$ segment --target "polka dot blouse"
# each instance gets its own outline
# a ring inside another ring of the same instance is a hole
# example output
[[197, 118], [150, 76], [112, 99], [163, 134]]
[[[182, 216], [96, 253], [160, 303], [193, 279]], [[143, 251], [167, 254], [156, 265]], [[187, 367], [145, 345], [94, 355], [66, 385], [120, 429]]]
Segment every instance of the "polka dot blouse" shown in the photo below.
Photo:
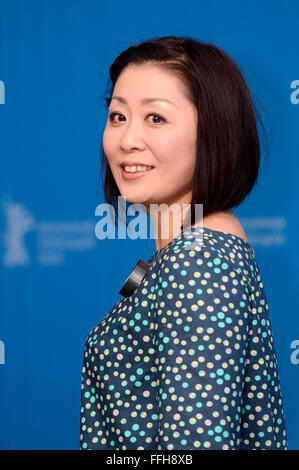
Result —
[[122, 297], [87, 336], [84, 351], [81, 390], [81, 414], [80, 449], [139, 450], [187, 450], [216, 449], [220, 450], [287, 449], [287, 438], [277, 361], [267, 301], [259, 269], [252, 246], [241, 238], [230, 233], [197, 227], [183, 231], [163, 248], [157, 251], [148, 261], [150, 267], [141, 283], [130, 297]]

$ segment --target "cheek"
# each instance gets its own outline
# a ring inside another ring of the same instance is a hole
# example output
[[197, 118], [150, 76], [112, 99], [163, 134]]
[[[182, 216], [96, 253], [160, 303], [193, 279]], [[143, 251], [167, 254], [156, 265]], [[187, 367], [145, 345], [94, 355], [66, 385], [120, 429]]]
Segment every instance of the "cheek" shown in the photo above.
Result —
[[174, 130], [172, 131], [162, 132], [158, 134], [153, 136], [152, 141], [152, 142], [155, 147], [156, 148], [160, 150], [161, 154], [163, 154], [167, 155], [174, 152], [175, 148], [177, 151], [181, 145], [182, 139], [179, 133]]
[[190, 133], [190, 129], [176, 129], [176, 131], [159, 136], [152, 148], [157, 157], [157, 159], [161, 165], [170, 168], [175, 172], [182, 171], [184, 172], [193, 171], [195, 167], [196, 151], [196, 136]]
[[110, 131], [106, 126], [104, 131], [102, 140], [104, 152], [108, 159], [110, 164], [111, 159], [117, 152], [117, 146], [116, 141], [113, 137]]

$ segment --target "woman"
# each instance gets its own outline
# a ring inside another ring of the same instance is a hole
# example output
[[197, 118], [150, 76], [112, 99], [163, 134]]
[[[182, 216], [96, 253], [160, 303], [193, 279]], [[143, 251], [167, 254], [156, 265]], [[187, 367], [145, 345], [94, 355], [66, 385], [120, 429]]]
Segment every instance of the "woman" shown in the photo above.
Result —
[[[257, 180], [260, 161], [260, 149], [253, 104], [244, 78], [231, 58], [215, 45], [185, 37], [163, 37], [129, 47], [115, 60], [110, 69], [112, 91], [107, 101], [109, 113], [103, 137], [103, 162], [108, 161], [104, 188], [106, 201], [116, 207], [116, 198], [121, 195], [132, 203], [142, 204], [149, 213], [153, 204], [175, 205], [177, 209], [172, 218], [167, 214], [154, 223], [157, 250], [148, 261], [149, 268], [140, 284], [130, 296], [122, 298], [89, 334], [85, 345], [82, 378], [80, 448], [85, 449], [143, 450], [202, 449], [287, 449], [287, 438], [276, 356], [266, 296], [254, 252], [232, 208], [239, 205], [249, 193]], [[189, 230], [180, 226], [184, 216], [184, 204], [191, 204], [192, 232], [197, 241], [204, 241], [198, 249], [187, 249], [190, 242], [183, 239]], [[169, 223], [181, 228], [162, 238], [161, 229]], [[203, 216], [200, 220], [195, 218], [195, 204], [203, 204]]]

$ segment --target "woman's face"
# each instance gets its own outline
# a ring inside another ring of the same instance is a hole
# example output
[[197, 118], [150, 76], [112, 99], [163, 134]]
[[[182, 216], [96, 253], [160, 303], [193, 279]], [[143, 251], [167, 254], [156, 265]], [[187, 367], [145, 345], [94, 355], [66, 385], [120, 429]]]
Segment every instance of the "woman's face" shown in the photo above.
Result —
[[[103, 147], [111, 169], [112, 173], [121, 195], [125, 197], [128, 202], [142, 204], [148, 209], [151, 203], [160, 204], [165, 203], [169, 206], [174, 203], [186, 204], [191, 202], [193, 173], [195, 169], [196, 153], [197, 121], [197, 108], [185, 97], [183, 85], [177, 79], [157, 66], [149, 64], [127, 66], [120, 75], [115, 85], [109, 109], [107, 121], [103, 136]], [[140, 162], [140, 164], [155, 167], [144, 175], [134, 179], [125, 179], [121, 165], [124, 161], [131, 162]], [[161, 98], [169, 101], [163, 101], [141, 102], [149, 98]]]

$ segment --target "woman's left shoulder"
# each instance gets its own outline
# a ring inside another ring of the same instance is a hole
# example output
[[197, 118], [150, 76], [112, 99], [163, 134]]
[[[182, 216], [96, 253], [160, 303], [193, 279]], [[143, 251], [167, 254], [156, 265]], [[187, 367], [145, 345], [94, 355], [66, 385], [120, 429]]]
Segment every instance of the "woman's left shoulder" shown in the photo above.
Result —
[[[238, 271], [237, 267], [229, 255], [228, 249], [220, 249], [224, 245], [215, 243], [215, 238], [207, 237], [205, 235], [201, 238], [195, 235], [193, 241], [180, 239], [169, 251], [162, 256], [160, 266], [162, 272], [187, 279], [191, 276], [198, 277], [202, 277], [207, 279], [211, 277], [219, 277], [226, 275], [230, 277], [234, 277], [233, 271]], [[209, 243], [211, 239], [213, 243]]]
[[216, 212], [209, 215], [203, 219], [203, 225], [208, 229], [232, 234], [233, 235], [244, 240], [245, 242], [249, 243], [246, 233], [240, 221], [231, 209], [227, 211]]
[[221, 291], [228, 289], [237, 290], [242, 293], [251, 291], [251, 284], [255, 284], [255, 278], [259, 273], [250, 245], [233, 236], [221, 232], [209, 231], [204, 230], [203, 233], [194, 232], [194, 238], [182, 237], [165, 252], [160, 258], [158, 265], [158, 276], [162, 286], [180, 286], [181, 291], [198, 289], [199, 286], [204, 286], [209, 290], [210, 288], [214, 290], [219, 286]]

